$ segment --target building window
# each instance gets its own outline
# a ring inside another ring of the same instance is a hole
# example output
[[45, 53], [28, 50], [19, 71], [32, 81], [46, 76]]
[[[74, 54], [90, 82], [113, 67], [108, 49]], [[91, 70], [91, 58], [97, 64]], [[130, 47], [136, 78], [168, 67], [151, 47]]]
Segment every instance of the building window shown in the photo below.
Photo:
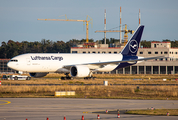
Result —
[[162, 52], [161, 53], [162, 55]]
[[100, 53], [99, 51], [98, 53]]
[[170, 53], [171, 55], [171, 52]]
[[89, 51], [88, 53], [90, 53]]
[[143, 52], [140, 52], [140, 54], [143, 54]]
[[111, 52], [108, 53], [111, 54]]
[[158, 54], [158, 52], [155, 52], [155, 54]]
[[177, 52], [174, 53], [177, 54]]
[[102, 53], [107, 53], [103, 51]]
[[117, 54], [117, 52], [114, 52], [114, 54]]
[[151, 52], [148, 52], [148, 54], [151, 54]]
[[76, 51], [72, 51], [72, 53], [79, 53]]
[[168, 54], [168, 52], [164, 52], [164, 54]]
[[172, 53], [173, 55], [173, 52]]
[[96, 53], [94, 50], [92, 53]]
[[82, 53], [87, 53], [85, 51]]
[[156, 44], [154, 44], [155, 49], [156, 48]]

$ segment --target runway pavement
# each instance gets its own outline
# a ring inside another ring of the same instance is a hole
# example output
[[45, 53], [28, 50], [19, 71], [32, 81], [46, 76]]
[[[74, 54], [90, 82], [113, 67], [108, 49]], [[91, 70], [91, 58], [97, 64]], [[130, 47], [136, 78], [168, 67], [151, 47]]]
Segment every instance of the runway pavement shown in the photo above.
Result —
[[[71, 98], [0, 98], [0, 120], [24, 120], [28, 119], [29, 120], [46, 120], [48, 116], [49, 120], [63, 120], [64, 116], [66, 117], [66, 120], [80, 120], [82, 115], [84, 115], [85, 120], [96, 120], [98, 114], [94, 114], [90, 112], [95, 111], [112, 110], [121, 109], [128, 109], [126, 110], [135, 109], [145, 109], [153, 107], [157, 109], [159, 108], [178, 109], [178, 100], [139, 100], [117, 99], [81, 99], [75, 98], [77, 99]], [[165, 120], [169, 119], [170, 120], [177, 120], [178, 116], [157, 116], [141, 115], [137, 115], [121, 114], [121, 118], [117, 118], [117, 115], [109, 114], [101, 114], [100, 117], [104, 120], [114, 120], [119, 119], [128, 120], [159, 120], [157, 119]], [[87, 113], [82, 113], [84, 112], [89, 112]]]

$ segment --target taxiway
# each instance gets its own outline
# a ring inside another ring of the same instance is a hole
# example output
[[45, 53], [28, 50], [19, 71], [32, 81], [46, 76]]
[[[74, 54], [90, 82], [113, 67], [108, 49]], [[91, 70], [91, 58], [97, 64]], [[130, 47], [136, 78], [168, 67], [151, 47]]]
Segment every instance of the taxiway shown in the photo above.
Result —
[[[129, 110], [132, 109], [145, 109], [153, 107], [157, 109], [163, 109], [161, 108], [170, 109], [177, 109], [178, 107], [178, 101], [176, 100], [139, 100], [117, 99], [87, 99], [61, 98], [0, 98], [0, 119], [3, 120], [27, 120], [25, 119], [32, 120], [46, 120], [47, 116], [50, 120], [63, 120], [64, 116], [66, 117], [66, 120], [80, 120], [82, 115], [84, 115], [85, 120], [96, 120], [98, 114], [94, 114], [91, 112], [96, 111], [103, 111], [107, 109], [108, 110], [125, 109]], [[100, 117], [104, 120], [108, 119], [111, 120], [121, 119], [138, 120], [150, 120], [150, 119], [154, 120], [161, 119], [161, 120], [172, 119], [172, 120], [177, 119], [177, 116], [159, 116], [139, 115], [121, 114], [121, 118], [117, 118], [117, 115], [109, 114], [101, 114]]]

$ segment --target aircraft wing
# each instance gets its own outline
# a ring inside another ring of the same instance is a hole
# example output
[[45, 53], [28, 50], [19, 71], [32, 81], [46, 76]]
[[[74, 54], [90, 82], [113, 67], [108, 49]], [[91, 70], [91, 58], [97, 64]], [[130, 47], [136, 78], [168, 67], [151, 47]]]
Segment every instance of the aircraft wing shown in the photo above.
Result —
[[[118, 61], [114, 61], [102, 62], [91, 63], [77, 64], [74, 65], [104, 65], [113, 64], [117, 64], [121, 63], [130, 62], [143, 61], [154, 59], [166, 58], [170, 58], [169, 57], [159, 56], [155, 57], [144, 58], [136, 59], [131, 59]], [[64, 67], [64, 68], [68, 68], [72, 66], [75, 66], [73, 65], [67, 65], [65, 66]]]
[[144, 61], [154, 59], [167, 58], [169, 57], [158, 56], [160, 57], [151, 57], [147, 58], [133, 59], [128, 60], [116, 61], [103, 62], [95, 63], [90, 63], [88, 64], [96, 65], [100, 65], [113, 64], [123, 63], [128, 62], [142, 61]]

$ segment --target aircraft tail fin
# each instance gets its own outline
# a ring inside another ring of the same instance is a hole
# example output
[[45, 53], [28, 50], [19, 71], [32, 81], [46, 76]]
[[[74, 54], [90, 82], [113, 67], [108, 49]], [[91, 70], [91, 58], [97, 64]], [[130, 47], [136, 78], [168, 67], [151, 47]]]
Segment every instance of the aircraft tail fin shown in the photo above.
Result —
[[136, 56], [137, 54], [137, 53], [139, 46], [142, 35], [144, 28], [144, 26], [142, 25], [140, 26], [139, 26], [135, 32], [125, 46], [121, 52], [122, 55]]

